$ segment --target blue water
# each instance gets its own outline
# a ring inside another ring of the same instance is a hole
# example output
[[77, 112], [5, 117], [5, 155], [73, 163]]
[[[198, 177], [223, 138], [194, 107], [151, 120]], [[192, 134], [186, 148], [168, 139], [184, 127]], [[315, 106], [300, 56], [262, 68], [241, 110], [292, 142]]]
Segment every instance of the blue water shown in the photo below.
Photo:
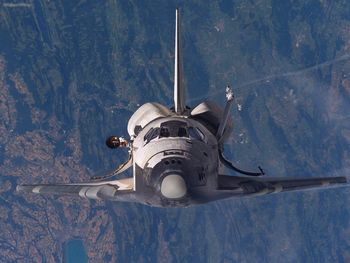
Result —
[[67, 241], [64, 246], [64, 263], [86, 263], [88, 258], [87, 257], [85, 249], [82, 240], [78, 239], [74, 239]]

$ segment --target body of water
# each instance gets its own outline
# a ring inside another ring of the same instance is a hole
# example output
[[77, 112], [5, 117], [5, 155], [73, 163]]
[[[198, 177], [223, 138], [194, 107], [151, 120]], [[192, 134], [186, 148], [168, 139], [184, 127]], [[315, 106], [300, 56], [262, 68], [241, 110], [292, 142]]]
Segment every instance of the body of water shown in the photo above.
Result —
[[64, 246], [64, 263], [86, 263], [87, 261], [87, 257], [85, 249], [82, 240], [78, 239], [74, 239], [67, 241]]

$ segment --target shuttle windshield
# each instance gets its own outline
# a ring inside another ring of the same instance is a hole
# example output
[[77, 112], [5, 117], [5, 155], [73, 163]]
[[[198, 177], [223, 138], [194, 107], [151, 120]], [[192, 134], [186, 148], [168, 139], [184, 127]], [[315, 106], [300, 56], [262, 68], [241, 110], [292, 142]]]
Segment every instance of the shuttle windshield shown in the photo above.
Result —
[[198, 128], [196, 127], [188, 127], [186, 123], [181, 121], [168, 121], [163, 123], [162, 123], [159, 128], [152, 128], [148, 131], [144, 137], [144, 141], [147, 143], [156, 138], [178, 137], [194, 139], [195, 140], [203, 141], [204, 139], [204, 135], [202, 131]]

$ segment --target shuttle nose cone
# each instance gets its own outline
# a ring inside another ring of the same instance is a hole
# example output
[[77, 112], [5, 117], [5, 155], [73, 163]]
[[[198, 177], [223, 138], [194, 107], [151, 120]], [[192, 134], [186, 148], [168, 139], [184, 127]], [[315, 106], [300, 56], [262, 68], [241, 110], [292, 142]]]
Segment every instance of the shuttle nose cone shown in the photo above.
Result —
[[161, 184], [161, 192], [164, 197], [171, 199], [175, 199], [183, 197], [186, 194], [187, 190], [186, 184], [183, 178], [180, 176], [176, 174], [171, 174], [166, 176], [163, 180]]

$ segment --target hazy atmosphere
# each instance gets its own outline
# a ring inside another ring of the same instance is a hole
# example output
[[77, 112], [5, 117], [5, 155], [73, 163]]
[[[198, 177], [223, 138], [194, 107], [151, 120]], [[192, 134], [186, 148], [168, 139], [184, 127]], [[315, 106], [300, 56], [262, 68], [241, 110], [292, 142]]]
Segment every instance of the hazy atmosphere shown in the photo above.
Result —
[[293, 177], [350, 176], [350, 1], [344, 0], [178, 1], [12, 1], [0, 0], [0, 262], [282, 262], [350, 262], [350, 188], [319, 190], [222, 201], [195, 207], [166, 209], [103, 201], [90, 201], [77, 197], [44, 196], [16, 193], [16, 184], [87, 182], [94, 174], [113, 169], [126, 160], [127, 151], [107, 149], [104, 139], [113, 134], [127, 137], [127, 123], [133, 112], [145, 102], [159, 102], [171, 108], [173, 92], [175, 8], [179, 6], [182, 11], [182, 33], [185, 80], [189, 107], [194, 107], [205, 99], [211, 99], [224, 106], [225, 87], [228, 83], [234, 88], [235, 102], [232, 112], [234, 129], [225, 147], [225, 155], [241, 168], [251, 170], [261, 165], [269, 176]]

